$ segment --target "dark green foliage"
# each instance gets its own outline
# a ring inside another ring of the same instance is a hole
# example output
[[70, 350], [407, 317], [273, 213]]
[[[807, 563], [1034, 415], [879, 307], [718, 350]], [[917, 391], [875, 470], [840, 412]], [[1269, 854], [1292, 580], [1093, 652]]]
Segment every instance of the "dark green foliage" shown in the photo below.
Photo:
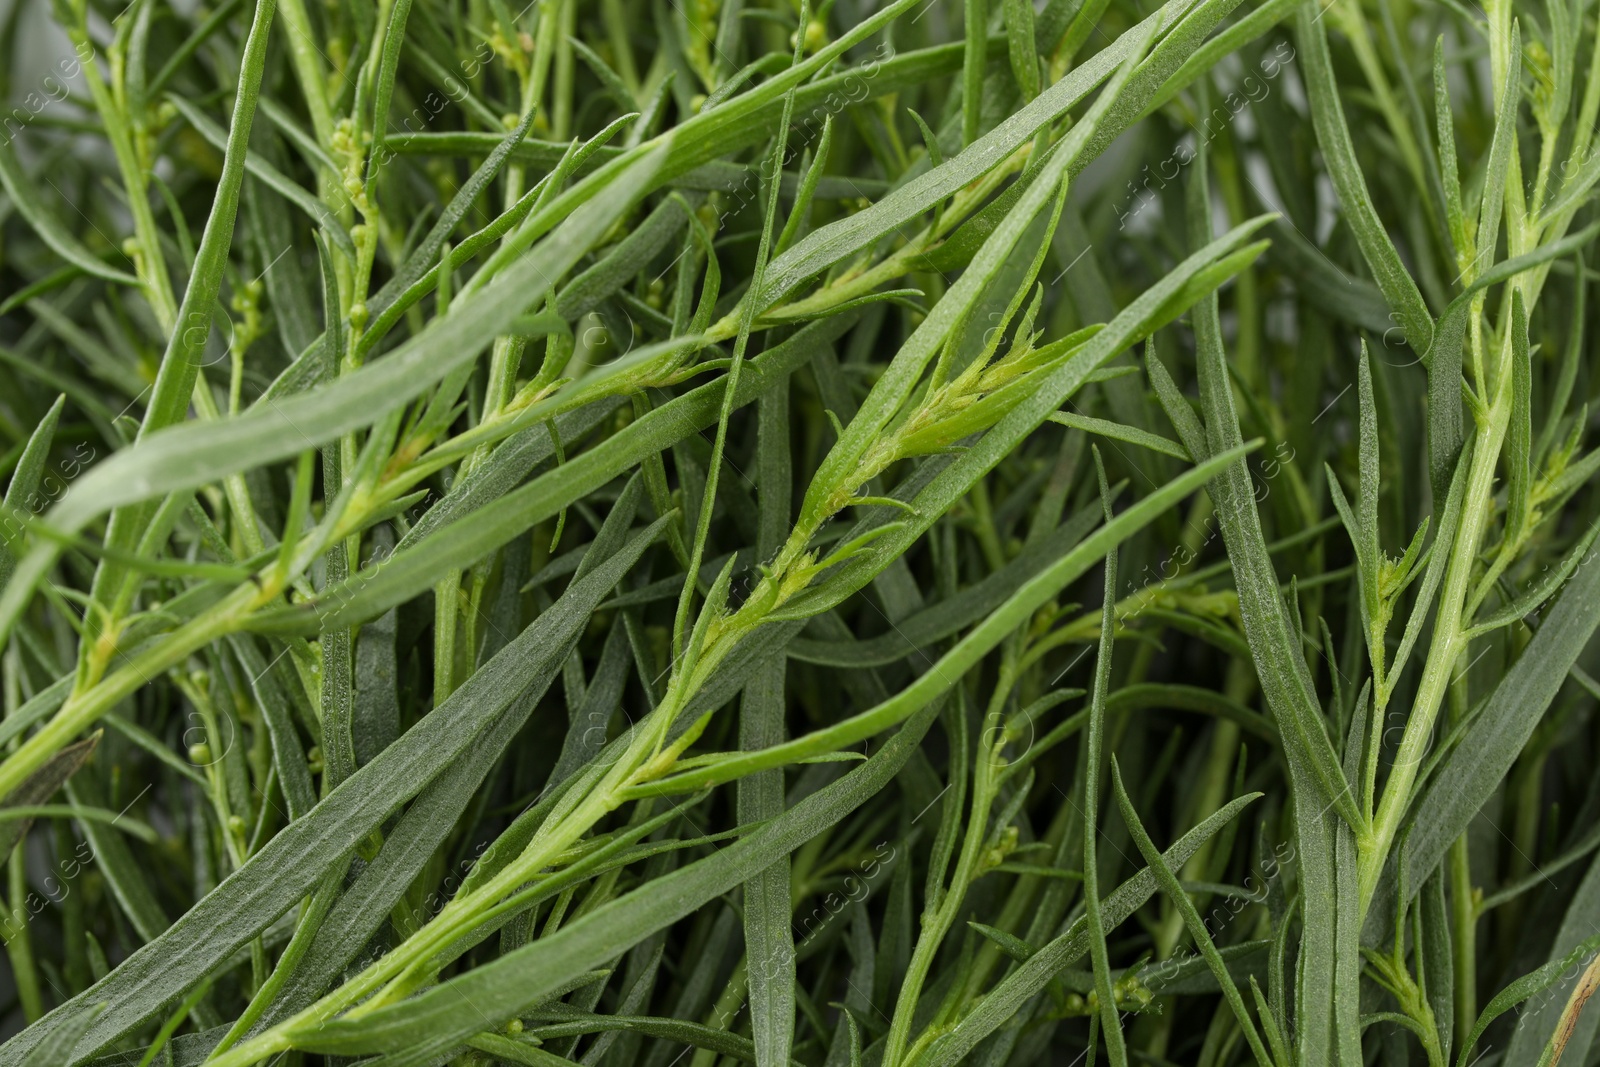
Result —
[[0, 277], [0, 857], [0, 1067], [300, 1064], [907, 1067], [1176, 1064], [1210, 1067], [1586, 1066], [1596, 1062], [1600, 845], [1597, 471], [1589, 430], [1600, 50], [1589, 0], [1427, 5], [1298, 0], [1043, 1], [281, 0], [17, 0], [0, 10]]

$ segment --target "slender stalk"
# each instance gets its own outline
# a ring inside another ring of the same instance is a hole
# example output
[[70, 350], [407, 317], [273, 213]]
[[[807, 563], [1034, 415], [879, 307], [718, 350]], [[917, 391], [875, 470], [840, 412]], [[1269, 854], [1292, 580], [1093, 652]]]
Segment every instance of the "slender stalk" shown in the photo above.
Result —
[[[922, 926], [907, 969], [885, 1041], [882, 1063], [887, 1067], [896, 1067], [914, 1061], [907, 1048], [915, 1015], [925, 982], [945, 939], [959, 914], [971, 883], [981, 872], [981, 864], [988, 839], [988, 825], [997, 785], [995, 772], [999, 764], [998, 750], [980, 751], [974, 763], [969, 813], [962, 845], [954, 872], [935, 912], [923, 916]], [[1015, 676], [1015, 654], [1007, 656], [985, 716], [980, 738], [995, 737], [1001, 722], [1001, 710], [1009, 696]], [[964, 767], [952, 773], [965, 773]]]
[[25, 1019], [30, 1023], [43, 1016], [43, 1002], [34, 954], [28, 903], [33, 894], [26, 880], [25, 854], [15, 850], [7, 861], [7, 890], [8, 906], [4, 926], [4, 942]]
[[1466, 600], [1472, 584], [1479, 546], [1494, 510], [1494, 485], [1497, 465], [1511, 415], [1509, 355], [1510, 339], [1507, 333], [1495, 395], [1476, 431], [1461, 516], [1440, 594], [1434, 632], [1411, 711], [1377, 807], [1370, 840], [1362, 841], [1359, 868], [1361, 910], [1364, 915], [1412, 798], [1412, 789], [1431, 741], [1435, 721], [1447, 693], [1459, 658], [1465, 653], [1470, 619], [1465, 617]]
[[155, 646], [131, 656], [123, 655], [126, 665], [106, 675], [90, 688], [75, 692], [50, 720], [0, 763], [0, 796], [8, 795], [66, 744], [123, 700], [197, 650], [230, 633], [237, 631], [250, 613], [275, 599], [282, 589], [273, 587], [268, 579], [260, 587], [249, 583], [233, 591], [211, 608], [179, 628]]

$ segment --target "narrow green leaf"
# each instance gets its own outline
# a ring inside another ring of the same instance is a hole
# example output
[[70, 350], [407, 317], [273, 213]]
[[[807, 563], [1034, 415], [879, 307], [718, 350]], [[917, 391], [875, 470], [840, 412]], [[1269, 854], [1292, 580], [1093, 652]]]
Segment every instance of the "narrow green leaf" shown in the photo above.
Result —
[[[257, 153], [245, 157], [245, 168], [249, 174], [286, 199], [308, 217], [350, 260], [356, 257], [356, 248], [349, 234], [325, 204], [265, 160]], [[167, 99], [193, 128], [212, 145], [225, 150], [229, 139], [228, 133], [215, 124], [195, 105], [180, 94], [168, 94]]]
[[1035, 38], [1035, 12], [1031, 0], [1007, 0], [1005, 11], [1009, 56], [1012, 72], [1024, 102], [1033, 99], [1039, 92], [1039, 63]]
[[[554, 516], [562, 508], [615, 477], [643, 458], [714, 423], [720, 409], [725, 382], [716, 380], [656, 410], [600, 444], [470, 514], [452, 508], [452, 521], [431, 537], [408, 548], [405, 541], [387, 561], [353, 576], [347, 585], [327, 591], [319, 600], [261, 617], [256, 625], [263, 629], [281, 628], [294, 632], [371, 617], [430, 586], [439, 566], [464, 566], [484, 556], [534, 524]], [[750, 403], [773, 379], [766, 374], [787, 375], [809, 358], [812, 346], [838, 335], [849, 323], [827, 320], [802, 329], [793, 337], [754, 360], [741, 381], [735, 404]]]
[[[37, 809], [59, 791], [66, 781], [86, 763], [98, 745], [101, 734], [97, 732], [88, 738], [62, 750], [6, 797], [0, 808], [0, 857], [8, 857], [27, 833], [33, 818], [40, 813]], [[31, 814], [20, 814], [24, 810]]]
[[1460, 1050], [1456, 1061], [1457, 1067], [1466, 1067], [1479, 1038], [1490, 1023], [1504, 1013], [1549, 988], [1561, 979], [1563, 973], [1594, 952], [1600, 945], [1600, 934], [1596, 934], [1580, 944], [1562, 959], [1552, 961], [1512, 982], [1489, 1002], [1477, 1020]]
[[1510, 44], [1506, 53], [1509, 64], [1497, 104], [1496, 117], [1479, 211], [1474, 260], [1468, 271], [1470, 277], [1477, 275], [1494, 262], [1497, 241], [1501, 226], [1506, 184], [1511, 173], [1512, 153], [1516, 151], [1517, 129], [1516, 117], [1522, 94], [1520, 78], [1521, 62], [1520, 24], [1514, 19], [1510, 27]]
[[132, 275], [109, 266], [89, 250], [66, 228], [38, 195], [35, 180], [26, 173], [13, 148], [10, 130], [0, 139], [0, 182], [17, 210], [52, 251], [72, 265], [91, 275], [115, 283], [137, 286], [141, 283]]
[[[889, 781], [911, 755], [929, 725], [935, 705], [929, 705], [865, 762], [734, 844], [602, 906], [556, 932], [403, 1003], [373, 1011], [356, 1020], [335, 1019], [292, 1032], [294, 1041], [309, 1050], [339, 1053], [387, 1053], [377, 1062], [387, 1067], [427, 1063], [488, 1022], [497, 1025], [558, 987], [563, 980], [588, 968], [595, 959], [607, 959], [744, 880], [750, 870], [760, 870], [865, 803]], [[464, 999], [479, 1010], [468, 1015], [459, 1010]]]
[[1082, 575], [1106, 552], [1247, 451], [1243, 446], [1203, 462], [1121, 513], [1023, 585], [911, 685], [883, 703], [833, 725], [748, 756], [730, 756], [705, 768], [672, 776], [656, 784], [638, 787], [638, 794], [692, 791], [766, 768], [849, 747], [899, 723], [943, 693], [1070, 581]]
[[[1098, 995], [1103, 1036], [1112, 1067], [1126, 1067], [1128, 1056], [1112, 979], [1098, 887], [1098, 852], [1100, 792], [1099, 780], [1104, 734], [1105, 704], [1110, 683], [1111, 661], [1116, 627], [1117, 553], [1114, 547], [1106, 556], [1101, 626], [1084, 755], [1084, 819], [1082, 873], [1085, 918], [1096, 991]], [[1103, 466], [1097, 449], [1094, 454], [1106, 524], [1114, 522]], [[1115, 775], [1115, 756], [1111, 763]]]
[[[1457, 746], [1447, 756], [1416, 803], [1412, 826], [1403, 851], [1406, 884], [1414, 894], [1438, 865], [1450, 843], [1462, 833], [1502, 779], [1545, 712], [1600, 621], [1600, 568], [1579, 565], [1519, 658], [1503, 676]], [[1370, 919], [1363, 938], [1371, 943], [1385, 922], [1382, 918]], [[1394, 912], [1375, 897], [1368, 915], [1379, 918]], [[1392, 900], [1394, 889], [1392, 876], [1385, 874], [1379, 896]]]
[[1197, 0], [1169, 0], [1158, 12], [1150, 15], [1001, 123], [944, 164], [915, 178], [866, 209], [820, 229], [775, 258], [767, 274], [761, 305], [770, 306], [801, 283], [859, 248], [867, 246], [931, 208], [988, 171], [1035, 136], [1040, 129], [1083, 100], [1136, 52], [1142, 52], [1152, 31], [1175, 24], [1181, 14], [1194, 8]]
[[14, 470], [4, 497], [4, 505], [8, 513], [0, 522], [6, 523], [5, 536], [0, 544], [0, 590], [5, 589], [17, 564], [11, 541], [19, 548], [22, 530], [13, 528], [10, 516], [14, 514], [31, 515], [39, 510], [34, 504], [48, 461], [56, 429], [66, 397], [62, 395], [57, 398], [31, 434]]
[[1505, 444], [1505, 462], [1508, 473], [1504, 541], [1507, 546], [1520, 546], [1533, 517], [1530, 513], [1533, 471], [1532, 404], [1532, 372], [1527, 313], [1521, 287], [1513, 286], [1511, 292], [1511, 366], [1509, 370], [1511, 377], [1512, 406]]
[[[113, 507], [177, 489], [205, 484], [228, 474], [292, 455], [368, 424], [448, 375], [457, 365], [475, 359], [488, 339], [509, 327], [528, 305], [528, 292], [545, 292], [614, 222], [632, 201], [620, 196], [581, 209], [545, 242], [518, 261], [495, 285], [461, 301], [411, 341], [386, 356], [309, 393], [261, 406], [234, 418], [173, 428], [158, 436], [145, 434], [136, 447], [116, 454], [81, 478], [51, 512], [52, 521], [69, 530]], [[660, 161], [658, 155], [647, 157], [619, 183], [623, 190], [647, 180]]]
[[[1089, 951], [1085, 919], [1079, 917], [1058, 937], [1038, 949], [1025, 963], [1010, 972], [949, 1031], [932, 1042], [924, 1061], [931, 1067], [946, 1067], [965, 1062], [970, 1051], [1009, 1019], [1028, 1000], [1042, 991], [1052, 977], [1081, 959]], [[1146, 903], [1160, 887], [1155, 873], [1146, 866], [1105, 897], [1101, 905], [1107, 929], [1114, 929]], [[1188, 858], [1261, 794], [1253, 793], [1233, 800], [1182, 836], [1163, 855], [1169, 868], [1181, 868]]]
[[1187, 462], [1191, 458], [1181, 445], [1167, 438], [1133, 427], [1110, 421], [1068, 412], [1058, 412], [1050, 416], [1051, 422], [1140, 446]]
[[1143, 858], [1166, 894], [1182, 915], [1186, 927], [1215, 978], [1260, 1067], [1271, 1067], [1273, 1061], [1263, 1043], [1234, 980], [1193, 902], [1146, 831], [1125, 788], [1117, 761], [1113, 755], [1111, 762], [1114, 794], [1125, 821]]
[[29, 1055], [21, 1061], [21, 1067], [59, 1067], [72, 1061], [73, 1053], [92, 1024], [104, 1008], [105, 1004], [87, 1005], [76, 1012], [62, 1017]]
[[1297, 31], [1307, 93], [1317, 137], [1342, 208], [1363, 255], [1412, 349], [1419, 353], [1428, 353], [1433, 345], [1434, 323], [1420, 292], [1403, 263], [1373, 205], [1366, 180], [1358, 163], [1333, 72], [1322, 11], [1315, 3], [1302, 3], [1297, 13]]
[[542, 671], [552, 678], [564, 656], [565, 641], [586, 623], [594, 607], [661, 532], [663, 519], [634, 537], [626, 549], [581, 582], [574, 583], [562, 598], [463, 684], [450, 699], [321, 801], [314, 809], [279, 832], [244, 867], [100, 981], [0, 1047], [0, 1062], [16, 1062], [39, 1043], [47, 1028], [91, 1003], [109, 1004], [85, 1037], [88, 1049], [96, 1049], [130, 1031], [214, 970], [308, 892], [331, 866], [348, 856], [357, 843], [390, 816], [396, 805], [418, 794], [450, 766], [477, 767], [458, 758], [501, 718], [502, 713]]
[[[785, 855], [744, 882], [744, 935], [755, 1055], [759, 1063], [785, 1063], [789, 1058], [795, 1027], [795, 950], [791, 914], [791, 860]], [[757, 551], [761, 557], [771, 557], [781, 546], [790, 524], [792, 486], [788, 379], [779, 379], [758, 399], [756, 468], [759, 514]], [[763, 664], [745, 690], [740, 706], [739, 738], [742, 749], [759, 750], [783, 742], [787, 661], [780, 655]], [[780, 817], [785, 807], [783, 772], [775, 769], [741, 779], [737, 785], [736, 810], [740, 824], [763, 822]]]

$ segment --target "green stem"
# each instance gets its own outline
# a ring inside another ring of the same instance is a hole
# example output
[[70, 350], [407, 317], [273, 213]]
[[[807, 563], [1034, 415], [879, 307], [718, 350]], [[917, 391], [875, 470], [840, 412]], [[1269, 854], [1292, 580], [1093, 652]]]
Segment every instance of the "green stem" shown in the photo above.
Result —
[[[320, 53], [317, 49], [311, 31], [310, 20], [303, 0], [281, 0], [280, 6], [283, 22], [287, 30], [290, 55], [302, 92], [317, 140], [324, 149], [332, 148], [334, 124], [325, 86]], [[319, 171], [319, 185], [333, 186], [333, 177]]]
[[[748, 956], [741, 959], [729, 979], [724, 991], [707, 1014], [705, 1025], [713, 1029], [727, 1031], [734, 1029], [732, 1024], [743, 1009], [748, 991]], [[715, 1051], [703, 1047], [697, 1049], [689, 1067], [714, 1067], [720, 1058]]]
[[33, 954], [28, 919], [27, 901], [31, 893], [26, 882], [25, 861], [22, 848], [17, 846], [9, 856], [8, 869], [10, 912], [5, 933], [5, 946], [12, 969], [13, 979], [26, 1020], [31, 1024], [43, 1015], [42, 1001]]
[[[1186, 818], [1187, 825], [1177, 829], [1187, 829], [1220, 809], [1226, 801], [1235, 762], [1239, 755], [1240, 726], [1231, 720], [1219, 719], [1215, 725], [1210, 749], [1191, 808], [1192, 818]], [[1155, 938], [1158, 958], [1164, 959], [1170, 956], [1184, 930], [1184, 919], [1176, 907], [1166, 911]], [[1206, 839], [1180, 871], [1180, 879], [1187, 881], [1208, 881], [1213, 839]], [[1233, 660], [1229, 669], [1229, 690], [1247, 690], [1248, 686], [1239, 675], [1242, 661]], [[1206, 907], [1205, 898], [1201, 896], [1196, 907], [1202, 910]], [[1230, 697], [1240, 700], [1241, 692], [1229, 692]]]
[[[169, 333], [177, 322], [178, 308], [159, 241], [160, 234], [150, 207], [145, 168], [132, 138], [129, 118], [118, 105], [92, 57], [83, 62], [84, 77], [112, 147], [127, 196], [127, 203], [134, 225], [134, 240], [138, 248], [136, 269], [144, 285], [147, 298], [161, 328]], [[74, 27], [74, 43], [80, 46], [90, 45], [86, 27]]]
[[312, 1034], [326, 1021], [351, 1008], [350, 1018], [357, 1018], [397, 1000], [410, 992], [417, 970], [491, 916], [493, 905], [554, 863], [620, 803], [625, 785], [657, 750], [671, 723], [709, 671], [698, 670], [676, 678], [660, 706], [645, 729], [639, 730], [616, 763], [594, 787], [567, 804], [566, 797], [551, 813], [547, 823], [512, 863], [473, 890], [451, 900], [429, 922], [396, 949], [306, 1009], [210, 1061], [209, 1067], [245, 1067], [292, 1047], [296, 1038]]
[[269, 582], [260, 588], [247, 582], [210, 609], [173, 632], [166, 641], [127, 660], [127, 666], [107, 676], [92, 687], [73, 694], [52, 719], [0, 764], [0, 796], [8, 795], [58, 751], [112, 707], [197, 650], [234, 631], [253, 609], [275, 598], [282, 589]]
[[963, 145], [969, 145], [977, 140], [980, 127], [983, 93], [983, 85], [987, 56], [987, 36], [988, 6], [986, 0], [965, 0], [965, 47], [963, 59]]
[[1451, 898], [1451, 908], [1454, 1017], [1457, 1044], [1464, 1048], [1478, 1015], [1476, 980], [1477, 950], [1476, 945], [1477, 908], [1470, 870], [1468, 837], [1463, 833], [1450, 847], [1448, 860]]
[[292, 937], [268, 979], [263, 983], [233, 1026], [213, 1050], [212, 1056], [220, 1054], [236, 1043], [255, 1023], [276, 998], [293, 974], [310, 946], [323, 921], [343, 886], [342, 870], [336, 870], [308, 899]]
[[[996, 789], [994, 774], [998, 752], [979, 752], [974, 771], [973, 794], [967, 829], [955, 872], [936, 912], [923, 917], [924, 926], [918, 939], [899, 993], [881, 1061], [883, 1067], [898, 1067], [911, 1061], [907, 1048], [921, 992], [936, 956], [964, 901], [967, 888], [979, 873], [978, 865], [983, 855], [987, 836], [987, 824]], [[1010, 678], [1003, 675], [980, 737], [994, 736], [1000, 722], [999, 710], [1010, 687]], [[966, 768], [952, 768], [952, 773], [963, 774]]]
[[[1453, 1011], [1456, 1042], [1464, 1046], [1478, 1015], [1476, 987], [1476, 931], [1479, 901], [1473, 890], [1470, 871], [1468, 834], [1464, 833], [1450, 845], [1447, 862], [1447, 874], [1450, 897], [1450, 918], [1452, 947], [1452, 980]], [[1452, 727], [1458, 725], [1470, 711], [1470, 693], [1467, 671], [1456, 671], [1449, 694], [1448, 720]]]
[[1359, 871], [1361, 914], [1369, 906], [1380, 875], [1412, 797], [1412, 791], [1458, 659], [1466, 651], [1469, 620], [1464, 611], [1483, 533], [1494, 510], [1494, 484], [1498, 457], [1505, 439], [1511, 413], [1509, 353], [1502, 357], [1496, 395], [1476, 433], [1460, 523], [1452, 545], [1431, 645], [1412, 709], [1379, 803], [1370, 838], [1360, 842]]
[[[246, 556], [255, 556], [263, 552], [266, 546], [244, 476], [236, 472], [224, 478], [224, 491]], [[194, 397], [197, 413], [205, 420], [216, 421], [222, 417], [209, 387], [202, 376], [197, 378]]]

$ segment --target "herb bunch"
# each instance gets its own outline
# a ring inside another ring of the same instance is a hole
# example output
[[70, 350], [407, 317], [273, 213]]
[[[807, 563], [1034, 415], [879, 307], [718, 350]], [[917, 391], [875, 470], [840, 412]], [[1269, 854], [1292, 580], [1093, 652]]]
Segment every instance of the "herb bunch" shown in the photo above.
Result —
[[935, 0], [479, 2], [16, 0], [1, 12], [0, 446], [9, 484], [0, 507], [0, 910], [9, 997], [0, 1064], [727, 1064], [912, 1067], [1090, 1062], [1285, 1066], [1595, 1063], [1600, 787], [1590, 637], [1600, 624], [1599, 505], [1589, 411], [1600, 50], [1588, 0], [1390, 5], [1349, 0]]

